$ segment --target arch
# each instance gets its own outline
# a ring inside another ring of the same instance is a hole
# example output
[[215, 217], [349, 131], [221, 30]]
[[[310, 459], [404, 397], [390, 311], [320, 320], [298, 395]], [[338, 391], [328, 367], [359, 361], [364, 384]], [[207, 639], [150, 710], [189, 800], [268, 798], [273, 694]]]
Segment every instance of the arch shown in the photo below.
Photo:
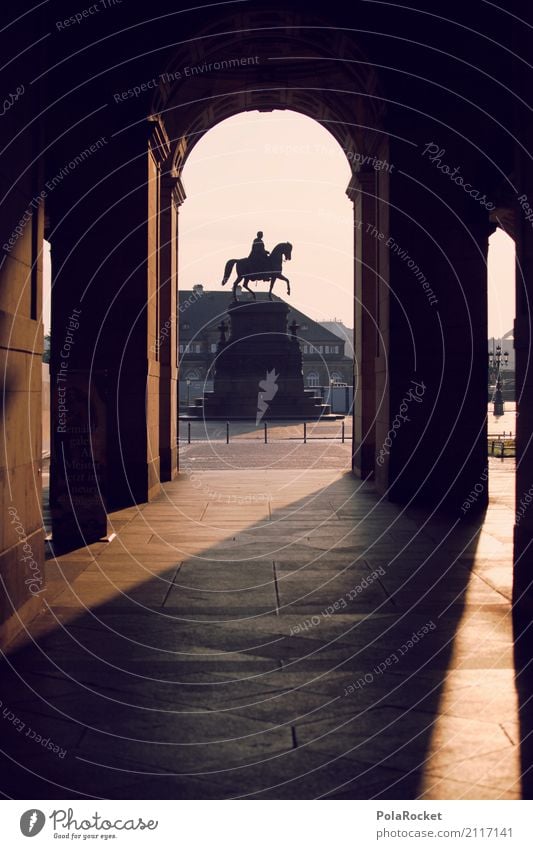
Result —
[[[483, 425], [487, 405], [476, 389], [486, 384], [486, 343], [482, 265], [486, 256], [487, 216], [419, 155], [436, 127], [440, 147], [448, 151], [446, 167], [458, 164], [496, 202], [496, 223], [517, 236], [517, 264], [525, 271], [517, 306], [516, 345], [520, 388], [525, 390], [519, 422], [517, 494], [528, 491], [532, 456], [533, 413], [529, 353], [529, 263], [533, 250], [528, 211], [517, 206], [515, 194], [495, 196], [495, 182], [472, 140], [489, 136], [500, 174], [511, 172], [514, 152], [508, 139], [494, 135], [490, 120], [442, 94], [436, 106], [432, 75], [409, 82], [395, 73], [398, 58], [411, 63], [407, 38], [379, 40], [371, 29], [358, 28], [357, 9], [334, 18], [355, 28], [350, 35], [307, 13], [272, 8], [276, 1], [229, 16], [225, 10], [211, 27], [195, 28], [204, 8], [176, 34], [156, 40], [157, 52], [143, 42], [132, 63], [117, 58], [114, 39], [102, 40], [93, 54], [75, 51], [76, 61], [94, 63], [89, 76], [74, 63], [71, 79], [85, 81], [63, 95], [58, 74], [51, 75], [61, 97], [54, 101], [57, 141], [47, 152], [47, 170], [57, 175], [87, 141], [105, 139], [97, 160], [90, 158], [46, 197], [47, 218], [53, 222], [54, 250], [61, 273], [56, 280], [52, 350], [57, 377], [62, 338], [72, 310], [84, 310], [70, 366], [89, 390], [93, 367], [105, 383], [100, 396], [107, 399], [107, 492], [103, 511], [150, 499], [176, 471], [177, 317], [176, 313], [178, 208], [185, 195], [180, 180], [184, 163], [200, 136], [221, 120], [244, 110], [292, 109], [320, 122], [345, 150], [353, 175], [348, 191], [354, 203], [354, 220], [365, 224], [355, 231], [355, 299], [357, 411], [354, 420], [354, 467], [360, 474], [375, 473], [379, 490], [401, 501], [432, 490], [438, 502], [453, 484], [456, 504], [477, 485], [486, 461]], [[413, 407], [387, 459], [376, 470], [375, 457], [409, 388], [412, 373], [424, 388], [424, 402]], [[458, 290], [436, 247], [401, 216], [404, 208], [421, 216], [442, 235], [443, 251], [460, 269], [465, 303], [475, 315], [473, 326], [467, 323]], [[533, 198], [533, 166], [527, 156], [531, 132], [520, 127], [516, 167], [524, 197]], [[446, 330], [446, 363], [441, 366], [439, 344], [421, 286], [428, 282], [441, 297], [438, 316]], [[418, 373], [413, 374], [408, 340], [395, 299], [403, 296], [415, 321]], [[157, 72], [159, 87], [151, 105], [141, 97], [122, 97], [119, 92], [143, 86]], [[29, 183], [12, 207], [9, 227], [16, 227], [26, 204], [33, 204], [34, 183]], [[527, 516], [517, 529], [517, 548], [527, 550], [533, 531], [533, 519]], [[86, 110], [86, 104], [102, 105], [101, 81], [105, 79], [105, 100], [116, 84], [115, 109]], [[42, 112], [36, 93], [19, 105], [28, 111], [28, 127]], [[431, 45], [426, 56], [431, 71], [449, 73]], [[38, 315], [39, 271], [37, 267], [31, 306], [28, 321]], [[371, 165], [374, 155], [396, 164], [394, 176]], [[468, 370], [460, 341], [471, 332], [474, 343]], [[402, 256], [414, 256], [425, 283], [418, 283]], [[459, 215], [455, 222], [441, 206], [443, 194]], [[124, 27], [122, 36], [145, 38], [145, 30]], [[20, 327], [20, 342], [29, 359], [26, 326]], [[104, 326], [94, 360], [94, 328]], [[399, 249], [391, 254], [385, 247], [389, 231]], [[379, 4], [365, 4], [365, 13], [383, 15]], [[435, 45], [446, 46], [446, 32], [435, 32]], [[33, 216], [36, 229], [44, 227], [44, 210]], [[26, 246], [28, 267], [34, 267], [33, 247]], [[37, 528], [29, 503], [27, 529]], [[82, 542], [90, 541], [80, 510]], [[168, 23], [165, 19], [155, 31], [165, 37]], [[502, 112], [497, 90], [490, 106]], [[3, 271], [11, 270], [16, 258], [7, 256]], [[461, 433], [459, 443], [447, 442], [450, 433]], [[80, 426], [90, 433], [90, 422], [80, 417]], [[53, 533], [58, 539], [66, 510]], [[460, 218], [472, 235], [460, 233]], [[476, 59], [487, 53], [472, 46]], [[146, 186], [146, 148], [150, 177]], [[170, 62], [161, 49], [174, 51]], [[16, 440], [15, 462], [22, 447]], [[397, 12], [406, 27], [404, 9]], [[176, 51], [174, 39], [184, 38]], [[472, 82], [461, 75], [462, 86]]]
[[[148, 500], [177, 472], [176, 425], [178, 374], [177, 351], [179, 324], [176, 320], [178, 213], [186, 194], [181, 180], [184, 163], [200, 137], [216, 124], [240, 112], [250, 110], [291, 109], [319, 122], [344, 149], [352, 174], [346, 191], [354, 206], [354, 302], [356, 406], [353, 421], [353, 471], [365, 478], [374, 475], [378, 491], [401, 502], [422, 494], [420, 486], [439, 494], [448, 487], [469, 491], [485, 459], [482, 426], [470, 424], [469, 405], [481, 411], [481, 395], [470, 393], [456, 415], [440, 393], [438, 414], [428, 423], [423, 417], [407, 429], [381, 464], [376, 465], [376, 449], [386, 441], [392, 419], [420, 364], [429, 371], [446, 368], [446, 381], [455, 387], [451, 372], [464, 358], [459, 339], [466, 319], [460, 314], [465, 302], [476, 310], [475, 368], [467, 374], [473, 385], [482, 385], [486, 359], [481, 360], [478, 335], [484, 306], [480, 268], [486, 253], [487, 214], [463, 195], [453, 195], [452, 205], [442, 208], [442, 174], [421, 160], [434, 92], [421, 93], [420, 121], [412, 122], [412, 111], [383, 107], [401, 95], [389, 74], [385, 99], [376, 69], [381, 64], [376, 54], [367, 59], [358, 42], [374, 52], [370, 38], [339, 31], [314, 18], [279, 9], [264, 8], [229, 17], [224, 13], [210, 28], [185, 32], [192, 37], [175, 50], [160, 77], [151, 105], [149, 123], [132, 122], [114, 147], [106, 148], [117, 175], [112, 190], [122, 198], [126, 175], [137, 190], [113, 218], [113, 268], [105, 270], [110, 289], [117, 288], [125, 267], [133, 268], [131, 282], [120, 301], [141, 317], [129, 346], [130, 366], [127, 376], [111, 374], [111, 396], [122, 404], [120, 417], [112, 410], [111, 421], [115, 427], [110, 452], [112, 505]], [[451, 445], [442, 446], [441, 432], [465, 426], [476, 449], [464, 461], [464, 473], [452, 483]], [[439, 312], [458, 332], [448, 333], [446, 366], [442, 362], [433, 318]], [[72, 281], [87, 278], [85, 263], [69, 257], [70, 266], [62, 291], [72, 293]], [[462, 170], [476, 172], [478, 151], [465, 144], [460, 151]], [[426, 284], [447, 300], [433, 313], [427, 311]], [[466, 293], [449, 290], [459, 282], [452, 274], [453, 262], [464, 267]], [[458, 143], [455, 132], [437, 119], [443, 147]], [[113, 355], [120, 334], [110, 327], [105, 344]], [[79, 211], [75, 231], [87, 232], [89, 212]], [[431, 241], [432, 227], [443, 236], [443, 247]], [[440, 392], [440, 374], [434, 374], [432, 393]], [[127, 391], [119, 395], [115, 387], [127, 378]], [[416, 335], [407, 326], [410, 316], [416, 316]], [[96, 118], [103, 132], [108, 129], [104, 114]], [[98, 232], [109, 240], [103, 215]], [[412, 227], [420, 219], [428, 220], [428, 229]], [[401, 258], [407, 256], [417, 261], [418, 271]], [[410, 177], [425, 166], [423, 181]], [[468, 237], [461, 229], [461, 214], [468, 223]], [[392, 231], [397, 249], [389, 250], [388, 240]], [[75, 174], [83, 185], [84, 174], [80, 168]], [[148, 185], [146, 179], [146, 150], [148, 154]], [[137, 422], [130, 413], [134, 402]], [[105, 367], [111, 357], [101, 356]], [[134, 231], [144, 236], [133, 241]]]
[[[334, 29], [320, 17], [310, 16], [303, 25], [300, 15], [272, 9], [266, 17], [263, 12], [248, 11], [232, 16], [224, 16], [175, 52], [163, 73], [152, 100], [152, 118], [163, 123], [172, 148], [167, 163], [170, 171], [180, 174], [187, 157], [199, 138], [216, 123], [246, 110], [270, 111], [274, 109], [290, 109], [313, 118], [325, 126], [344, 150], [351, 165], [356, 170], [363, 156], [375, 156], [383, 146], [385, 108], [377, 74], [354, 36]], [[194, 81], [194, 97], [191, 97], [191, 81]], [[350, 59], [349, 63], [342, 63], [343, 56]], [[240, 54], [236, 58], [236, 42]]]
[[[300, 16], [284, 10], [271, 9], [268, 13], [248, 10], [231, 17], [224, 16], [175, 51], [162, 75], [152, 100], [150, 152], [162, 178], [176, 188], [175, 202], [178, 206], [186, 197], [181, 180], [186, 159], [200, 138], [216, 124], [246, 110], [268, 111], [289, 109], [318, 121], [336, 140], [346, 155], [351, 174], [347, 194], [354, 204], [354, 222], [363, 217], [373, 225], [377, 222], [377, 199], [388, 194], [389, 137], [386, 128], [386, 111], [378, 76], [353, 34], [336, 30], [318, 17], [309, 16], [303, 24]], [[376, 426], [386, 431], [385, 422], [378, 424], [375, 413], [376, 383], [375, 349], [378, 315], [388, 315], [388, 288], [378, 288], [378, 255], [369, 241], [359, 240], [354, 256], [354, 324], [359, 324], [354, 362], [354, 382], [364, 389], [354, 419], [353, 470], [364, 477], [375, 472]], [[176, 249], [174, 240], [160, 247], [173, 255]], [[380, 328], [380, 337], [386, 346], [387, 327]], [[387, 232], [387, 218], [382, 214], [380, 225]]]

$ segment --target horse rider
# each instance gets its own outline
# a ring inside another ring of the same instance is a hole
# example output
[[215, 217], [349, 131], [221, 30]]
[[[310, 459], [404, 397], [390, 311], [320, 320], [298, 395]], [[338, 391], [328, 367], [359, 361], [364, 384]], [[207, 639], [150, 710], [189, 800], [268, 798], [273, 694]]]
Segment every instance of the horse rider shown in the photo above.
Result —
[[251, 251], [248, 258], [250, 262], [251, 267], [253, 270], [262, 271], [267, 269], [267, 261], [270, 255], [268, 251], [266, 251], [264, 244], [262, 231], [258, 231], [256, 237], [253, 241]]

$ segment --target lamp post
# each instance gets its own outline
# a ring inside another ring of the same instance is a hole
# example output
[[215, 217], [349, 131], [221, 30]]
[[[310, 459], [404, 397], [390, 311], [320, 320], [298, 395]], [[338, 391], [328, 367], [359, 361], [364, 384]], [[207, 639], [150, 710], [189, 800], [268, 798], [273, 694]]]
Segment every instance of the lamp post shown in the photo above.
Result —
[[190, 387], [191, 381], [188, 377], [186, 380], [187, 392], [187, 407], [191, 406], [190, 405]]
[[499, 343], [493, 351], [489, 351], [488, 355], [491, 380], [495, 382], [495, 389], [493, 397], [493, 415], [500, 418], [504, 413], [504, 404], [502, 392], [503, 385], [501, 375], [502, 360], [504, 366], [507, 366], [509, 355], [507, 351], [503, 352]]

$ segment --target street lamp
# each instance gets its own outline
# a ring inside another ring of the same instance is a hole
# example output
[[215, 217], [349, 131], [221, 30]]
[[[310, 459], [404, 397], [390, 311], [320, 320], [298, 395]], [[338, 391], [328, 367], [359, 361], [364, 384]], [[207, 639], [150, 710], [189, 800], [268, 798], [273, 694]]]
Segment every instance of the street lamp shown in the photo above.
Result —
[[187, 392], [187, 407], [189, 407], [190, 403], [190, 387], [191, 381], [188, 377], [186, 380]]
[[507, 351], [503, 352], [499, 343], [493, 351], [488, 353], [490, 375], [492, 381], [495, 381], [495, 389], [493, 397], [493, 415], [500, 418], [504, 413], [504, 404], [502, 392], [503, 383], [502, 385], [501, 373], [502, 361], [504, 366], [507, 366], [509, 355]]

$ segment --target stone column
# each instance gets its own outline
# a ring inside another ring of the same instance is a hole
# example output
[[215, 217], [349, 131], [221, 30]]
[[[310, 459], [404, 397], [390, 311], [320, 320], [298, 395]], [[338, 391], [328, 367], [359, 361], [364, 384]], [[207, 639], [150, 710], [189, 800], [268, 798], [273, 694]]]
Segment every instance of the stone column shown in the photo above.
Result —
[[160, 475], [162, 481], [172, 480], [176, 476], [178, 469], [178, 366], [177, 344], [179, 319], [179, 310], [177, 291], [178, 285], [178, 208], [186, 198], [181, 179], [171, 172], [163, 175], [161, 191], [160, 227], [159, 276], [159, 337], [155, 344], [160, 367], [159, 421]]
[[354, 369], [355, 396], [353, 422], [353, 471], [358, 477], [367, 478], [374, 475], [375, 455], [375, 420], [376, 410], [375, 359], [377, 352], [377, 329], [378, 255], [379, 235], [377, 213], [377, 180], [375, 171], [363, 169], [354, 175], [347, 190], [348, 195], [354, 204], [354, 350], [355, 354]]
[[[51, 499], [54, 543], [65, 547], [91, 541], [106, 530], [100, 519], [96, 525], [86, 510], [87, 496], [81, 486], [95, 491], [94, 503], [104, 511], [150, 500], [159, 489], [159, 377], [152, 370], [159, 367], [149, 352], [156, 339], [157, 248], [154, 236], [158, 223], [156, 197], [158, 181], [157, 164], [148, 144], [153, 130], [145, 121], [113, 137], [100, 112], [90, 132], [66, 139], [49, 171], [54, 174], [92, 139], [100, 139], [93, 153], [49, 194], [48, 206], [54, 275], [52, 297], [52, 432], [60, 437], [53, 446], [51, 476]], [[98, 487], [77, 478], [81, 490], [67, 510], [61, 482], [64, 463], [60, 441], [65, 425], [73, 433], [72, 462], [87, 463], [93, 450], [102, 450], [104, 479]], [[98, 437], [81, 460], [76, 454], [82, 446], [74, 444], [76, 433], [88, 435], [97, 432]], [[62, 417], [61, 399], [68, 396], [66, 416]]]
[[[42, 470], [42, 363], [43, 341], [42, 304], [42, 252], [44, 221], [43, 204], [36, 201], [41, 188], [38, 167], [32, 167], [17, 183], [5, 184], [7, 199], [3, 206], [1, 227], [0, 298], [0, 363], [3, 391], [3, 421], [0, 430], [0, 491], [2, 510], [0, 521], [0, 578], [3, 586], [0, 595], [0, 646], [4, 647], [24, 623], [40, 612], [46, 582], [41, 504]], [[24, 172], [32, 150], [31, 139], [20, 141], [6, 161], [13, 175]], [[31, 121], [31, 103], [24, 120]]]
[[[515, 211], [516, 255], [516, 316], [514, 332], [517, 412], [516, 429], [516, 506], [514, 532], [514, 595], [519, 609], [527, 611], [528, 620], [533, 612], [533, 569], [531, 563], [531, 545], [533, 538], [533, 417], [533, 369], [531, 361], [531, 348], [532, 342], [531, 317], [533, 298], [533, 220], [527, 221], [533, 207], [533, 169], [528, 154], [520, 152], [518, 156], [517, 178], [518, 194]], [[533, 144], [533, 130], [525, 122], [522, 143], [526, 146]]]
[[14, 21], [3, 30], [3, 54], [7, 60], [2, 71], [2, 168], [0, 174], [1, 205], [0, 210], [0, 369], [2, 376], [2, 425], [0, 432], [0, 646], [4, 646], [43, 606], [43, 593], [46, 587], [46, 569], [41, 505], [42, 469], [42, 373], [43, 331], [42, 298], [44, 211], [43, 173], [42, 162], [36, 161], [41, 149], [41, 128], [38, 118], [45, 108], [41, 84], [27, 85], [32, 76], [38, 80], [46, 61], [45, 53], [28, 52], [27, 45], [42, 37], [41, 22], [34, 14]]
[[[421, 146], [408, 150], [398, 142], [393, 145], [395, 169], [390, 178], [390, 236], [384, 241], [389, 254], [390, 309], [388, 362], [390, 394], [389, 430], [386, 439], [378, 438], [377, 465], [383, 455], [388, 461], [388, 493], [391, 500], [406, 504], [412, 500], [427, 506], [444, 508], [461, 517], [482, 509], [487, 503], [486, 471], [487, 463], [487, 269], [488, 238], [491, 228], [488, 210], [420, 155]], [[467, 147], [443, 139], [449, 161], [460, 163], [464, 175], [475, 175], [476, 162]], [[473, 505], [463, 506], [472, 490], [478, 495]]]

